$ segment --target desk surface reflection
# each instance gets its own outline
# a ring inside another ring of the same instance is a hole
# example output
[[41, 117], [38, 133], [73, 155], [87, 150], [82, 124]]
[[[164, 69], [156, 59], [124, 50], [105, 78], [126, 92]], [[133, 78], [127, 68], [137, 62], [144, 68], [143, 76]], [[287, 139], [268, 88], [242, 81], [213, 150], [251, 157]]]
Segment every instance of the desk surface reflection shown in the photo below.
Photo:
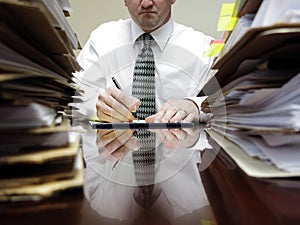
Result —
[[[193, 129], [171, 129], [155, 130], [151, 131], [156, 135], [155, 147], [154, 182], [142, 186], [148, 186], [152, 185], [153, 189], [150, 197], [146, 198], [142, 196], [141, 185], [138, 184], [136, 177], [135, 168], [133, 164], [133, 152], [140, 150], [140, 140], [137, 139], [133, 130], [89, 130], [82, 135], [83, 147], [83, 155], [86, 163], [84, 193], [87, 200], [87, 203], [83, 211], [83, 219], [82, 224], [186, 224], [215, 224], [214, 220], [204, 188], [199, 173], [199, 165], [201, 162], [200, 151], [210, 147], [206, 139], [205, 131], [198, 127]], [[112, 169], [117, 159], [121, 161], [115, 169]], [[145, 199], [151, 203], [145, 204]]]

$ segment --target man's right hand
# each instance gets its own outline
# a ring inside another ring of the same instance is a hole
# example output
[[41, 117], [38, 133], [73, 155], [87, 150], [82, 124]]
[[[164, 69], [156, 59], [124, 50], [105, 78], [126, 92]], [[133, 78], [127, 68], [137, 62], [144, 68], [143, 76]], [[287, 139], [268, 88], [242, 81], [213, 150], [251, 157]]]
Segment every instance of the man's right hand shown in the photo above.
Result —
[[137, 138], [133, 135], [134, 131], [135, 130], [98, 130], [97, 133], [97, 140], [96, 142], [100, 156], [104, 157], [105, 158], [110, 161], [113, 161], [120, 160], [126, 156], [130, 151], [135, 151], [140, 149], [140, 144]]
[[132, 113], [135, 112], [140, 105], [141, 104], [140, 100], [132, 96], [127, 95], [122, 91], [114, 87], [109, 87], [98, 96], [98, 99], [96, 105], [97, 111], [97, 115], [100, 121], [105, 122], [117, 122], [121, 121], [126, 122], [130, 122], [136, 119], [133, 115]]

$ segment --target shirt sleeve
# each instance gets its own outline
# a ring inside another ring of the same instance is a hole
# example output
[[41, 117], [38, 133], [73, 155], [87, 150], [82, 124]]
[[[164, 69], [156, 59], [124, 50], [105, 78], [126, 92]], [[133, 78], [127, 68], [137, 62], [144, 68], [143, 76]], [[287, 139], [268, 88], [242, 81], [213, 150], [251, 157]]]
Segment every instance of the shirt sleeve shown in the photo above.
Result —
[[212, 114], [210, 113], [206, 113], [202, 111], [202, 107], [201, 106], [204, 100], [205, 101], [207, 97], [208, 96], [203, 96], [199, 97], [193, 97], [187, 98], [190, 100], [194, 102], [197, 106], [199, 110], [200, 114], [200, 122], [208, 122], [209, 120], [212, 116]]
[[78, 81], [78, 99], [81, 99], [75, 105], [78, 110], [79, 114], [87, 118], [92, 120], [97, 119], [97, 115], [96, 104], [98, 96], [105, 87], [106, 81], [102, 67], [100, 58], [95, 48], [91, 39], [89, 39], [78, 56], [77, 59], [81, 67], [83, 68], [82, 71], [76, 73], [75, 76]]

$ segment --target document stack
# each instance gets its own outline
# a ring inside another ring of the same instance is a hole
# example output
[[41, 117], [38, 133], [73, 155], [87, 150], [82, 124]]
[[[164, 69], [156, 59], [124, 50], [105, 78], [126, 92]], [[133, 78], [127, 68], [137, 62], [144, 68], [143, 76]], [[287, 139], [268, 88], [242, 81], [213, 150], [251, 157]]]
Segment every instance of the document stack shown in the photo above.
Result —
[[[300, 81], [300, 51], [300, 2], [291, 0], [269, 0], [259, 1], [249, 0], [243, 1], [243, 6], [238, 13], [239, 20], [227, 41], [224, 48], [213, 64], [212, 69], [216, 70], [216, 78], [218, 85], [212, 79], [204, 89], [204, 93], [208, 95], [205, 110], [214, 113], [207, 130], [211, 137], [222, 149], [209, 173], [214, 175], [215, 186], [221, 195], [231, 193], [226, 198], [221, 196], [224, 201], [224, 207], [229, 209], [226, 213], [230, 214], [229, 224], [300, 224], [299, 208], [295, 206], [300, 200], [299, 194], [300, 188], [300, 93], [299, 89]], [[213, 167], [226, 172], [218, 175]], [[249, 206], [242, 205], [240, 201], [248, 202]], [[212, 193], [210, 197], [213, 202], [214, 197]]]
[[0, 0], [0, 126], [0, 204], [7, 207], [1, 207], [0, 215], [14, 203], [19, 202], [36, 202], [59, 196], [69, 191], [79, 190], [81, 192], [83, 183], [81, 159], [79, 155], [79, 138], [74, 134], [70, 132], [70, 122], [61, 115], [69, 109], [69, 103], [73, 101], [75, 89], [72, 73], [80, 69], [73, 51], [80, 47], [76, 36], [69, 25], [65, 17], [70, 9], [68, 1], [26, 0]]

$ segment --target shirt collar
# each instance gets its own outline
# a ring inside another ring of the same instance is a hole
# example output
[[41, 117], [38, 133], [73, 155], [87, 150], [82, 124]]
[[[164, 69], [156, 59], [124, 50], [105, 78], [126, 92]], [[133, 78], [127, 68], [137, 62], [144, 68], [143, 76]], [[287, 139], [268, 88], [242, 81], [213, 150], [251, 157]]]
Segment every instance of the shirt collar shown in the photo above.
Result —
[[[164, 49], [173, 31], [174, 27], [174, 21], [171, 17], [168, 22], [158, 29], [150, 33], [155, 41], [159, 47], [162, 52]], [[144, 32], [132, 19], [131, 22], [131, 35], [132, 45], [134, 45], [138, 37], [144, 33]]]

